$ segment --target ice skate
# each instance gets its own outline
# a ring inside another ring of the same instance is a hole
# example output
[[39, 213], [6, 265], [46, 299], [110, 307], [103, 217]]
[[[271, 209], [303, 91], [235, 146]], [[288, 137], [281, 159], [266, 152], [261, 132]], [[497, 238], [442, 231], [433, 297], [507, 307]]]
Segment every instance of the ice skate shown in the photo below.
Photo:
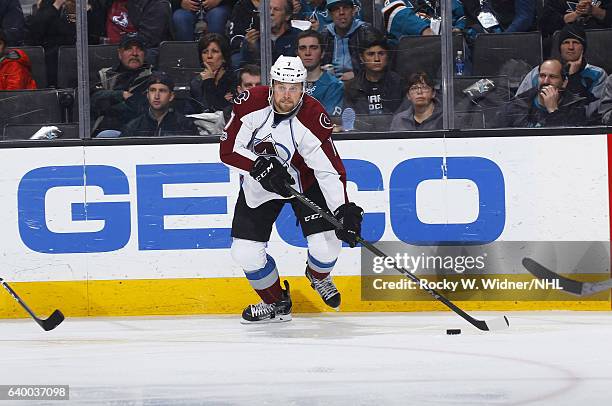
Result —
[[341, 301], [341, 297], [340, 293], [333, 282], [331, 275], [327, 275], [324, 279], [317, 279], [312, 276], [310, 272], [310, 268], [307, 266], [305, 273], [306, 277], [308, 278], [311, 283], [311, 287], [318, 293], [326, 304], [331, 307], [338, 311]]
[[247, 306], [242, 313], [241, 324], [271, 323], [286, 322], [292, 320], [291, 313], [292, 303], [291, 301], [289, 283], [285, 280], [284, 282], [285, 288], [282, 293], [283, 297], [280, 301], [271, 304], [267, 304], [262, 301], [256, 304]]

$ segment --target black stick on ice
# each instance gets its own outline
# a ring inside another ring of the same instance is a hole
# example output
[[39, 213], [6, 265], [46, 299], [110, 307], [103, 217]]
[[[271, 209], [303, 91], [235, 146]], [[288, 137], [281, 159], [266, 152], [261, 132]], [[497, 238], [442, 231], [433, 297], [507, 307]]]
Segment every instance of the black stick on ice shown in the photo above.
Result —
[[526, 256], [522, 261], [524, 267], [533, 275], [540, 279], [547, 280], [558, 280], [561, 288], [568, 293], [578, 296], [588, 296], [603, 291], [608, 290], [612, 288], [612, 279], [599, 282], [583, 282], [575, 280], [562, 276], [551, 270], [545, 267], [536, 261]]
[[[419, 282], [422, 280], [412, 273], [393, 264], [394, 269], [415, 282], [433, 297], [437, 300], [441, 302], [458, 315], [480, 330], [485, 331], [489, 331], [505, 329], [509, 327], [509, 322], [506, 316], [500, 318], [496, 318], [489, 321], [479, 320], [471, 316], [448, 299], [433, 289], [424, 286]], [[339, 221], [330, 213], [320, 207], [288, 184], [285, 184], [289, 191], [294, 197], [320, 215], [338, 229], [343, 229], [343, 224]], [[356, 240], [364, 247], [379, 257], [389, 258], [386, 254], [358, 235]]]
[[36, 315], [27, 305], [8, 284], [0, 277], [0, 283], [11, 295], [29, 314], [45, 331], [53, 330], [56, 327], [64, 320], [64, 316], [61, 311], [56, 309], [47, 319], [39, 319]]

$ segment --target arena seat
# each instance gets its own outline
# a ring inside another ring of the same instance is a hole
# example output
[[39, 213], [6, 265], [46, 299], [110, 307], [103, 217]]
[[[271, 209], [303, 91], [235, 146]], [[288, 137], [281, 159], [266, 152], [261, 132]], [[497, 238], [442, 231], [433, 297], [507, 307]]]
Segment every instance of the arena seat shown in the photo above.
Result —
[[[505, 73], [504, 68], [508, 66], [507, 63], [513, 60], [522, 63], [530, 69], [534, 66], [539, 65], [542, 61], [542, 39], [539, 32], [525, 32], [519, 33], [479, 34], [476, 38], [474, 44], [472, 57], [473, 69], [473, 75], [478, 76], [496, 76]], [[515, 78], [509, 77], [510, 82], [518, 80]], [[518, 81], [522, 79], [522, 74]]]
[[[89, 78], [90, 86], [99, 81], [98, 72], [102, 68], [114, 66], [118, 63], [117, 45], [90, 45], [88, 48], [89, 62]], [[63, 88], [76, 88], [78, 83], [77, 64], [77, 59], [76, 48], [73, 46], [63, 46], [59, 48], [58, 63], [58, 87]]]
[[74, 89], [38, 89], [36, 90], [26, 90], [0, 91], [0, 110], [2, 113], [0, 116], [0, 129], [9, 124], [23, 124], [63, 122], [68, 121], [74, 107]]
[[28, 139], [43, 126], [57, 126], [62, 132], [60, 139], [79, 139], [78, 123], [45, 123], [43, 124], [6, 124], [3, 128], [3, 140], [21, 140]]
[[[454, 103], [455, 111], [463, 116], [456, 116], [455, 125], [456, 129], [483, 128], [489, 128], [494, 119], [499, 107], [506, 103], [511, 99], [512, 95], [507, 76], [464, 76], [454, 78]], [[463, 90], [482, 79], [489, 79], [496, 85], [493, 89], [476, 97], [472, 97], [464, 93]], [[474, 115], [470, 113], [479, 113]], [[471, 125], [477, 125], [473, 128]]]
[[[404, 78], [409, 74], [419, 71], [425, 71], [431, 78], [438, 79], [441, 77], [441, 37], [438, 35], [434, 36], [404, 36], [399, 39], [394, 71]], [[464, 39], [462, 34], [458, 33], [453, 33], [453, 53], [459, 50], [464, 50]]]
[[176, 86], [188, 86], [190, 81], [196, 74], [202, 70], [202, 67], [198, 53], [197, 41], [163, 41], [160, 45], [158, 65], [158, 69], [166, 72], [175, 80]]

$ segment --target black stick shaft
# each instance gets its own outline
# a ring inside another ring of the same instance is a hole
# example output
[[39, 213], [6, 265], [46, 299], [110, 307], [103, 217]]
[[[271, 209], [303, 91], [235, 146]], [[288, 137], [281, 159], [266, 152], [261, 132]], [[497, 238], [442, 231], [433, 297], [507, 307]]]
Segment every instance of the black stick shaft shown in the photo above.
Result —
[[[479, 329], [487, 331], [489, 328], [486, 322], [481, 320], [475, 319], [444, 296], [433, 289], [420, 284], [421, 279], [412, 273], [398, 267], [394, 264], [394, 269], [415, 282], [437, 300], [441, 302], [458, 315]], [[294, 197], [320, 215], [338, 229], [342, 229], [344, 225], [330, 213], [322, 208], [289, 185], [287, 185], [288, 190]], [[386, 254], [359, 236], [356, 239], [362, 246], [369, 250], [377, 256], [387, 258]]]
[[32, 317], [36, 320], [39, 320], [37, 316], [35, 314], [27, 305], [9, 285], [1, 278], [0, 277], [0, 282], [2, 285], [11, 295], [30, 315]]

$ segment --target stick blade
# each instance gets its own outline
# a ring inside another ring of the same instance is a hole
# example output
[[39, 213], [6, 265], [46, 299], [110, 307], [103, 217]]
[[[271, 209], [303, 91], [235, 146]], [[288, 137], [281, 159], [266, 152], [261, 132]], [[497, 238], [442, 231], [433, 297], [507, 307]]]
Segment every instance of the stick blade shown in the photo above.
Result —
[[61, 311], [57, 309], [45, 320], [41, 320], [41, 322], [39, 323], [44, 330], [47, 331], [53, 330], [55, 328], [61, 323], [62, 323], [65, 318]]
[[504, 330], [508, 328], [509, 328], [509, 322], [508, 317], [504, 316], [503, 317], [497, 318], [487, 321], [486, 322], [487, 330], [490, 331], [497, 331]]
[[523, 266], [533, 275], [540, 279], [551, 280], [559, 280], [559, 283], [565, 292], [575, 295], [581, 296], [583, 292], [583, 282], [570, 279], [560, 275], [545, 267], [536, 261], [526, 256], [522, 261]]

